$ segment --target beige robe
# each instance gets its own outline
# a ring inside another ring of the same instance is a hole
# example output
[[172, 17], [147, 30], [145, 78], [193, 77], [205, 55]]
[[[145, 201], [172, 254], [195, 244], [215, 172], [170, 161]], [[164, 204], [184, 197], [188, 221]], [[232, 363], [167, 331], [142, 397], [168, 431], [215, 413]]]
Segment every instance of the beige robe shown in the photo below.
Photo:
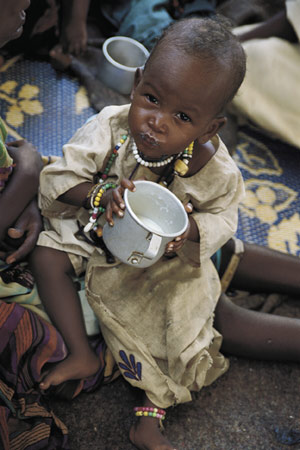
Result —
[[[142, 270], [119, 262], [113, 266], [106, 263], [105, 255], [98, 249], [75, 238], [76, 218], [85, 224], [89, 216], [87, 211], [59, 203], [56, 198], [72, 187], [85, 181], [91, 181], [94, 174], [103, 168], [112, 149], [120, 139], [121, 135], [128, 133], [127, 116], [129, 105], [106, 108], [90, 122], [80, 129], [64, 148], [64, 158], [42, 170], [40, 204], [49, 225], [49, 230], [42, 233], [39, 240], [39, 245], [51, 246], [72, 254], [72, 262], [78, 263], [77, 272], [81, 269], [79, 262], [89, 257], [86, 275], [86, 290], [88, 299], [99, 320], [103, 335], [125, 379], [145, 391], [150, 400], [162, 408], [191, 400], [191, 391], [198, 391], [202, 386], [210, 384], [228, 368], [228, 362], [219, 352], [222, 337], [213, 327], [214, 310], [220, 294], [219, 278], [210, 258], [236, 231], [238, 203], [245, 193], [240, 171], [217, 136], [212, 141], [216, 148], [216, 153], [200, 172], [188, 178], [176, 177], [169, 188], [184, 204], [189, 201], [194, 205], [193, 217], [199, 228], [201, 244], [188, 242], [175, 258], [169, 259], [164, 257], [151, 267]], [[118, 151], [119, 155], [109, 172], [109, 180], [114, 180], [118, 184], [123, 177], [128, 177], [137, 164], [132, 153], [129, 138]], [[147, 168], [140, 166], [135, 174], [134, 179], [146, 176], [148, 180], [157, 181], [157, 176]]]
[[[249, 119], [274, 137], [278, 138], [300, 148], [300, 91], [299, 87], [300, 81], [300, 42], [294, 44], [276, 37], [271, 37], [266, 39], [253, 39], [243, 43], [247, 58], [247, 70], [245, 78], [239, 90], [232, 103], [232, 112], [243, 118]], [[300, 41], [300, 0], [286, 0], [286, 6], [287, 16]], [[241, 34], [251, 27], [246, 25], [235, 29], [235, 34]]]

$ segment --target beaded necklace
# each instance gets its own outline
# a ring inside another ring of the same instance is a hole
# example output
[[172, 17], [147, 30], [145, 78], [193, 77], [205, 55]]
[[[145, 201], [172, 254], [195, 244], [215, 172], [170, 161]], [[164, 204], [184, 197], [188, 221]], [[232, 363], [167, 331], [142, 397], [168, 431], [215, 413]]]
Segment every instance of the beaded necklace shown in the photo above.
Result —
[[[175, 160], [172, 171], [166, 170], [158, 180], [159, 183], [166, 187], [170, 184], [174, 177], [174, 175], [184, 176], [188, 171], [188, 166], [193, 154], [194, 142], [191, 143], [183, 152], [178, 155], [173, 155], [169, 157], [163, 157], [157, 161], [148, 161], [142, 157], [141, 153], [138, 150], [134, 140], [131, 141], [131, 149], [135, 158], [138, 162], [129, 177], [130, 180], [133, 176], [139, 165], [152, 168], [167, 166]], [[118, 143], [114, 148], [110, 157], [102, 173], [98, 173], [96, 186], [93, 186], [92, 191], [88, 196], [92, 213], [89, 219], [89, 221], [84, 228], [85, 233], [94, 230], [100, 238], [101, 235], [101, 231], [97, 224], [98, 217], [106, 210], [100, 206], [100, 201], [105, 191], [111, 188], [115, 188], [116, 184], [106, 182], [110, 169], [114, 161], [118, 155], [118, 151], [122, 144], [124, 144], [128, 137], [129, 136], [124, 134]]]

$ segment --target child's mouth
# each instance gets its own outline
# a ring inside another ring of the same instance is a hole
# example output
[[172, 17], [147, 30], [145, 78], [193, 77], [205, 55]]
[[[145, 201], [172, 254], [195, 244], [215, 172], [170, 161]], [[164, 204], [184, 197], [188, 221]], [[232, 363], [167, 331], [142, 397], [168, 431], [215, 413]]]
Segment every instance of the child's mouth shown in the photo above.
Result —
[[158, 147], [159, 145], [159, 141], [157, 139], [150, 135], [145, 133], [141, 133], [140, 136], [141, 140], [149, 146], [152, 147]]

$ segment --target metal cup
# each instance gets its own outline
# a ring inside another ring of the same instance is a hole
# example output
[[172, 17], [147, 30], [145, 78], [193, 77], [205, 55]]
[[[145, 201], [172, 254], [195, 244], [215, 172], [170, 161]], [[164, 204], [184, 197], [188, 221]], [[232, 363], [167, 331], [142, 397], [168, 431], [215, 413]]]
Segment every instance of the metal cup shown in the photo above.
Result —
[[117, 91], [122, 94], [128, 95], [132, 90], [136, 69], [144, 65], [149, 55], [148, 50], [140, 43], [132, 38], [121, 36], [108, 38], [104, 43], [102, 49], [102, 55], [99, 70], [99, 77], [101, 81], [109, 87]]
[[174, 239], [178, 236], [184, 233], [188, 225], [188, 217], [183, 205], [177, 197], [166, 188], [156, 183], [144, 180], [134, 181], [136, 187], [136, 191], [132, 192], [126, 189], [124, 193], [124, 202], [126, 207], [123, 218], [114, 217], [114, 225], [112, 228], [106, 223], [103, 228], [103, 239], [107, 247], [115, 257], [125, 263], [140, 268], [148, 267], [158, 261], [165, 251], [166, 244]]

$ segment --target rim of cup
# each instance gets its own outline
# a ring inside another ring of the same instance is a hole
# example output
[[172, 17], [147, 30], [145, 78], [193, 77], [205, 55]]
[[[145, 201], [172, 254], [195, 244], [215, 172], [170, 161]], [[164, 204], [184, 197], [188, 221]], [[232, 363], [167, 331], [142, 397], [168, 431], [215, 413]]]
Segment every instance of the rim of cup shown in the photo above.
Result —
[[149, 51], [145, 48], [145, 46], [136, 40], [135, 39], [124, 36], [115, 36], [107, 39], [105, 41], [102, 48], [103, 53], [106, 59], [113, 65], [118, 68], [123, 69], [124, 69], [131, 72], [135, 72], [138, 67], [140, 67], [141, 66], [132, 67], [124, 65], [118, 62], [111, 57], [109, 53], [107, 48], [110, 43], [116, 41], [122, 41], [129, 42], [134, 45], [140, 49], [141, 49], [144, 54], [146, 59], [147, 59], [149, 55]]

